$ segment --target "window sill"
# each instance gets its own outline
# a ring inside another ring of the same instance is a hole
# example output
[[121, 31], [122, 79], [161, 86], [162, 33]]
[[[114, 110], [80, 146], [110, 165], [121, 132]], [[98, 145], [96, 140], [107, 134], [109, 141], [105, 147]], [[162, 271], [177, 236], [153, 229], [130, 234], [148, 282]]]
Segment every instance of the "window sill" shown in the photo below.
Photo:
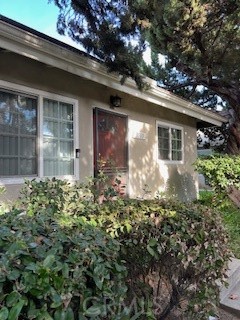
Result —
[[175, 165], [184, 164], [184, 161], [183, 160], [179, 161], [164, 160], [162, 160], [158, 159], [158, 163], [160, 164], [169, 165]]
[[[42, 177], [42, 178], [35, 176], [29, 176], [27, 177], [23, 177], [19, 178], [15, 177], [9, 178], [0, 178], [0, 186], [9, 185], [19, 185], [24, 184], [26, 180], [31, 180], [35, 179], [36, 181], [40, 181], [46, 179], [51, 179], [54, 177]], [[55, 178], [61, 180], [67, 180], [70, 182], [76, 181], [78, 180], [77, 177], [73, 176], [57, 176], [53, 178]]]

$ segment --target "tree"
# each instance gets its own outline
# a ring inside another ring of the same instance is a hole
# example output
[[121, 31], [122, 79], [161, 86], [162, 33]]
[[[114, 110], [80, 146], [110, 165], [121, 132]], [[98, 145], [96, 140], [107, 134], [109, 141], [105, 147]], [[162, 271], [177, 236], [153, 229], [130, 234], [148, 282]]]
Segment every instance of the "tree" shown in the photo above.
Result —
[[[173, 82], [168, 82], [169, 75], [161, 67], [156, 74], [161, 75], [159, 84], [177, 93], [181, 92], [185, 94], [199, 91], [194, 90], [201, 85], [205, 97], [214, 99], [218, 96], [229, 105], [234, 112], [234, 121], [230, 128], [227, 149], [229, 153], [236, 154], [240, 153], [240, 60], [239, 50], [240, 46], [240, 0], [234, 0], [130, 0], [49, 0], [54, 1], [60, 10], [57, 26], [61, 34], [68, 33], [72, 39], [82, 44], [88, 52], [102, 60], [111, 71], [117, 71], [122, 77], [123, 82], [128, 76], [135, 80], [140, 89], [144, 88], [143, 74], [147, 70], [142, 61], [142, 54], [148, 42], [155, 55], [160, 53], [167, 57], [167, 68], [173, 71], [171, 75]], [[174, 72], [179, 74], [174, 76]]]

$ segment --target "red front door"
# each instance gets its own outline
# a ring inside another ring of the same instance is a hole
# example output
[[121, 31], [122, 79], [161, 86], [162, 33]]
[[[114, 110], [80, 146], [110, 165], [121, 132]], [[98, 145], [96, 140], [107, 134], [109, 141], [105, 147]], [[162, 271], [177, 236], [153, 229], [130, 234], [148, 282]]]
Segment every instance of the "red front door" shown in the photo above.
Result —
[[99, 172], [100, 168], [109, 177], [112, 184], [115, 185], [116, 179], [121, 181], [120, 186], [119, 184], [121, 194], [127, 194], [128, 159], [127, 132], [127, 117], [125, 116], [110, 112], [99, 109], [94, 109], [94, 163], [95, 175]]

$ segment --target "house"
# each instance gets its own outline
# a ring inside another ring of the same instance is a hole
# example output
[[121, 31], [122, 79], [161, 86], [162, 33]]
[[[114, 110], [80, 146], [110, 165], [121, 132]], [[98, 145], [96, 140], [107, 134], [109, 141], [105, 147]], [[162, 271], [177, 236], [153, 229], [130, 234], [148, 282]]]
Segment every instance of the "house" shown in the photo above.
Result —
[[68, 179], [72, 181], [81, 181], [97, 172], [100, 159], [105, 163], [105, 171], [112, 177], [117, 173], [121, 175], [122, 190], [131, 197], [141, 197], [146, 184], [152, 195], [170, 190], [183, 200], [195, 199], [198, 189], [197, 176], [192, 165], [197, 155], [196, 129], [207, 124], [219, 126], [225, 121], [224, 117], [198, 107], [157, 86], [154, 80], [146, 79], [150, 87], [147, 91], [140, 92], [132, 80], [127, 80], [124, 85], [120, 84], [119, 75], [108, 73], [103, 64], [85, 53], [0, 15], [0, 184], [6, 187], [6, 199], [15, 199], [25, 179], [52, 177]]

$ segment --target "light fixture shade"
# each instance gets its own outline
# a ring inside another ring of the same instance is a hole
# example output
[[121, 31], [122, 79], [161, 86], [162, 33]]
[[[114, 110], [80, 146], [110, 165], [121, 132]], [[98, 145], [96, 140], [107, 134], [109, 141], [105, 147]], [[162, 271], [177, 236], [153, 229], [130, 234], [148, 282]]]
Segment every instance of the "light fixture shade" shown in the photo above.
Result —
[[111, 107], [115, 108], [116, 106], [116, 108], [121, 107], [121, 103], [122, 97], [121, 99], [118, 95], [112, 96], [112, 94], [110, 97], [110, 101]]

